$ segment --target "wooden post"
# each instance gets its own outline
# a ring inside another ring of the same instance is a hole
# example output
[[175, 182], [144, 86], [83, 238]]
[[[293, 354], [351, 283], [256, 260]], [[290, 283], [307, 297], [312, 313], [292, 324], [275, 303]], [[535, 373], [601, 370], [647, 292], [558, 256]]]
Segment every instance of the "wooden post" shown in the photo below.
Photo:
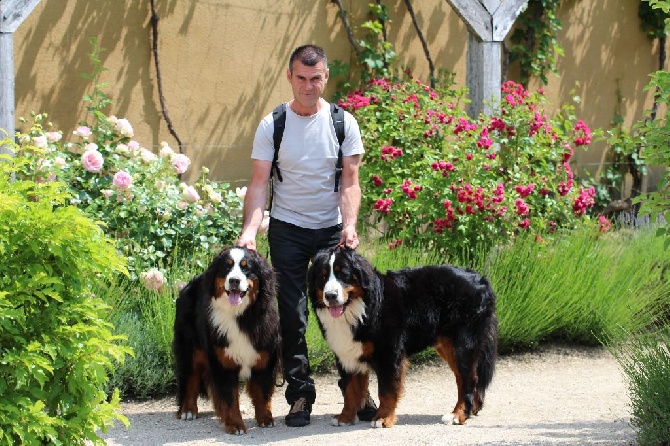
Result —
[[[4, 130], [10, 138], [14, 136], [15, 130], [15, 93], [14, 70], [13, 33], [41, 0], [0, 0], [0, 129]], [[13, 154], [8, 147], [0, 146], [0, 154]]]
[[525, 7], [528, 0], [446, 0], [465, 23], [469, 31], [467, 61], [467, 70], [466, 77], [471, 99], [468, 109], [469, 116], [475, 118], [482, 112], [490, 116], [498, 107], [501, 97], [500, 91], [502, 75], [502, 43], [517, 17]]

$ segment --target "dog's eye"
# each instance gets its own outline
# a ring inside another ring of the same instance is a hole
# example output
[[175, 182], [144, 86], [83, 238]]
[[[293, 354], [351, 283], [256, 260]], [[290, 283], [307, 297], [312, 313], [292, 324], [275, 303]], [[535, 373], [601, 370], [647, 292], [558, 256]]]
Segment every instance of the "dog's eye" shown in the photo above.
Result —
[[228, 258], [230, 259], [227, 259], [226, 264], [229, 266], [233, 266], [234, 263], [232, 259]]
[[341, 271], [342, 268], [340, 267], [342, 266], [336, 265], [335, 264], [334, 271], [337, 272]]
[[247, 261], [243, 259], [242, 261], [241, 259], [240, 266], [241, 268], [245, 268], [247, 265]]

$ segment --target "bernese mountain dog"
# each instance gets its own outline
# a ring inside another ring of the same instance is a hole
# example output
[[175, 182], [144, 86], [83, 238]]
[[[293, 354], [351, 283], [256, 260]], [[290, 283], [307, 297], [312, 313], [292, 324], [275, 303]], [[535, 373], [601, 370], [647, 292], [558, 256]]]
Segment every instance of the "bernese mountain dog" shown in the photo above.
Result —
[[339, 370], [344, 373], [344, 405], [341, 413], [332, 419], [332, 425], [348, 425], [357, 422], [356, 413], [367, 393], [370, 371], [376, 373], [378, 383], [379, 407], [371, 423], [372, 427], [391, 427], [397, 422], [396, 409], [402, 392], [409, 356], [432, 346], [448, 364], [456, 377], [458, 396], [454, 410], [441, 418], [445, 424], [462, 424], [483, 407], [485, 392], [493, 377], [497, 353], [498, 325], [495, 313], [495, 294], [487, 279], [472, 270], [447, 265], [436, 265], [400, 269], [381, 274], [364, 258], [353, 250], [337, 247], [321, 251], [313, 258], [308, 275], [309, 295], [322, 332], [329, 346], [334, 352]]
[[246, 380], [246, 390], [254, 406], [256, 423], [262, 427], [274, 426], [271, 404], [278, 369], [280, 337], [278, 312], [276, 305], [276, 281], [273, 270], [265, 259], [255, 251], [232, 246], [223, 250], [215, 257], [205, 272], [193, 278], [180, 292], [176, 304], [176, 315], [174, 327], [173, 351], [176, 364], [178, 419], [191, 420], [198, 417], [197, 397], [201, 394], [211, 399], [215, 412], [228, 434], [242, 434], [247, 432], [239, 407], [239, 380]]

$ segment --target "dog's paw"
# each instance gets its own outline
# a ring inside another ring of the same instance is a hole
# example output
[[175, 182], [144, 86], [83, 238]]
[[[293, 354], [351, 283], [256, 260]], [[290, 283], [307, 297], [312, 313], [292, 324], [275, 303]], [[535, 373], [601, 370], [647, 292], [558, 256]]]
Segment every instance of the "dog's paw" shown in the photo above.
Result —
[[240, 424], [231, 424], [233, 425], [226, 424], [224, 428], [225, 432], [232, 435], [243, 435], [247, 433], [247, 430], [244, 424], [238, 425]]
[[197, 415], [190, 411], [186, 411], [181, 413], [180, 418], [181, 420], [190, 421], [191, 421], [197, 418]]
[[388, 428], [392, 427], [396, 424], [397, 418], [394, 416], [389, 416], [387, 417], [374, 417], [376, 418], [371, 421], [371, 427], [376, 428]]
[[358, 422], [358, 418], [357, 416], [350, 420], [346, 417], [344, 417], [341, 415], [336, 415], [338, 416], [334, 416], [331, 420], [331, 425], [334, 426], [342, 426], [353, 425], [357, 423]]
[[449, 425], [452, 424], [456, 425], [460, 425], [464, 424], [465, 420], [464, 418], [461, 422], [461, 420], [460, 416], [454, 413], [444, 415], [441, 419], [442, 423]]
[[275, 426], [274, 418], [270, 417], [269, 418], [265, 418], [258, 420], [257, 421], [257, 425], [262, 428], [273, 427]]

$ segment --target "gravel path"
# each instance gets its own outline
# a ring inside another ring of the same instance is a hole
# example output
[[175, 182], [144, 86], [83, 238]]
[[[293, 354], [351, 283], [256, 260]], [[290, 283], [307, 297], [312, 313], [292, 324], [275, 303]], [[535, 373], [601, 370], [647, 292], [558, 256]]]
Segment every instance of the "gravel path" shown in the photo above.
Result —
[[[232, 436], [223, 431], [206, 401], [201, 401], [201, 419], [189, 422], [174, 419], [175, 404], [173, 398], [140, 402], [123, 402], [122, 409], [132, 425], [128, 430], [119, 423], [103, 435], [110, 446], [123, 445], [143, 446], [156, 445], [376, 445], [590, 445], [635, 445], [635, 433], [629, 424], [630, 412], [627, 388], [617, 363], [605, 350], [598, 348], [570, 348], [551, 346], [530, 354], [507, 356], [499, 360], [495, 376], [487, 394], [485, 408], [463, 426], [445, 425], [440, 422], [441, 417], [452, 409], [456, 399], [455, 381], [447, 365], [439, 363], [411, 367], [407, 376], [405, 393], [398, 407], [398, 425], [389, 429], [374, 429], [362, 421], [354, 426], [334, 427], [330, 425], [331, 415], [341, 411], [342, 399], [333, 374], [316, 376], [318, 398], [313, 408], [311, 425], [301, 428], [291, 428], [284, 425], [283, 418], [288, 410], [281, 388], [275, 395], [273, 407], [277, 425], [272, 428], [257, 428], [253, 419], [253, 410], [246, 396], [242, 400], [243, 416], [249, 432], [242, 436]], [[377, 389], [374, 380], [370, 387]]]

